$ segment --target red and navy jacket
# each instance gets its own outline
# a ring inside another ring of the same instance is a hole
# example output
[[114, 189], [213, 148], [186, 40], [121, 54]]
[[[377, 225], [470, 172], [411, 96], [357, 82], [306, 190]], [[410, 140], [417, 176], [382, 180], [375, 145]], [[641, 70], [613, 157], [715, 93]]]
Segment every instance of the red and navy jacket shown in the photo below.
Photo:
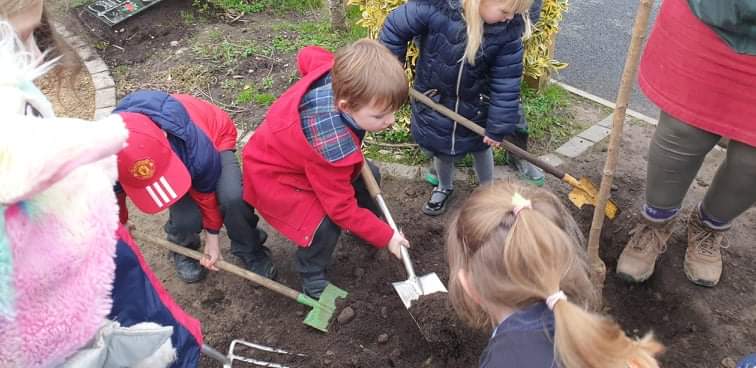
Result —
[[[188, 193], [198, 206], [203, 218], [203, 226], [209, 233], [217, 233], [223, 224], [222, 218], [215, 193], [221, 173], [220, 151], [234, 150], [236, 146], [237, 132], [234, 122], [225, 111], [207, 102], [189, 95], [172, 95], [158, 91], [137, 91], [126, 96], [113, 111], [126, 119], [129, 114], [140, 114], [149, 118], [165, 132], [173, 150], [188, 169], [192, 180], [192, 185]], [[121, 205], [121, 222], [125, 223], [128, 217], [125, 206]], [[123, 203], [124, 198], [122, 194], [119, 198], [119, 204]]]
[[116, 267], [112, 293], [113, 304], [107, 319], [119, 322], [121, 326], [128, 327], [145, 322], [152, 322], [160, 325], [173, 327], [171, 338], [172, 345], [176, 352], [176, 360], [171, 364], [170, 368], [193, 368], [198, 367], [203, 339], [200, 322], [192, 316], [183, 311], [180, 307], [167, 292], [144, 258], [139, 246], [134, 240], [125, 226], [120, 226], [115, 235], [117, 239], [115, 262]]

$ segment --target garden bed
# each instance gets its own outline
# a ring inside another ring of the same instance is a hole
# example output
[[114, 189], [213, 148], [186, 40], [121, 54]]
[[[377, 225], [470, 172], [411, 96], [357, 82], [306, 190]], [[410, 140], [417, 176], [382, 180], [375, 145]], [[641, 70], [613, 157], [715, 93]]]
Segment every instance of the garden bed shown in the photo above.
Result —
[[[73, 33], [89, 35], [89, 40], [112, 69], [120, 97], [136, 89], [153, 88], [196, 95], [224, 107], [235, 119], [242, 135], [258, 125], [270, 103], [296, 79], [295, 52], [303, 45], [317, 43], [332, 49], [360, 36], [359, 30], [338, 34], [330, 32], [327, 18], [321, 11], [277, 9], [255, 14], [219, 13], [210, 8], [194, 8], [191, 1], [168, 0], [112, 29], [87, 16], [80, 8], [63, 9], [60, 19]], [[354, 317], [347, 322], [333, 322], [327, 335], [301, 324], [307, 309], [229, 274], [215, 273], [202, 283], [187, 285], [178, 280], [164, 252], [143, 243], [144, 254], [171, 294], [190, 313], [202, 321], [206, 343], [224, 351], [232, 339], [240, 338], [308, 355], [291, 361], [293, 367], [475, 367], [490, 331], [470, 331], [455, 321], [450, 328], [465, 338], [430, 344], [425, 340], [390, 284], [407, 278], [400, 263], [383, 251], [377, 251], [352, 236], [342, 236], [328, 277], [350, 293], [344, 306], [354, 310]], [[628, 124], [613, 195], [623, 211], [619, 218], [606, 226], [602, 240], [602, 254], [609, 270], [605, 294], [608, 311], [634, 336], [652, 329], [669, 350], [662, 358], [664, 367], [717, 367], [724, 358], [735, 358], [756, 350], [756, 292], [755, 245], [756, 211], [750, 210], [735, 225], [721, 285], [711, 290], [690, 285], [681, 270], [685, 247], [684, 228], [680, 227], [651, 280], [643, 285], [628, 285], [613, 275], [617, 258], [639, 216], [637, 211], [643, 199], [646, 151], [652, 127]], [[410, 241], [418, 275], [436, 271], [445, 283], [449, 279], [443, 242], [448, 214], [433, 219], [419, 212], [431, 188], [422, 182], [388, 179], [384, 181], [386, 200]], [[271, 247], [282, 283], [298, 288], [301, 282], [292, 265], [294, 246], [263, 224], [270, 235], [267, 245]], [[571, 132], [603, 112], [584, 101], [567, 97], [566, 104], [541, 115], [550, 119], [566, 117], [565, 129]], [[605, 154], [600, 145], [566, 166], [575, 176], [589, 175], [598, 184]], [[700, 200], [722, 154], [716, 151], [706, 164], [686, 203], [689, 207]], [[137, 230], [160, 237], [164, 216], [132, 216]], [[533, 140], [533, 150], [544, 154], [570, 135], [551, 132]], [[457, 207], [473, 188], [460, 182], [451, 207]], [[587, 209], [573, 211], [585, 232], [589, 227], [592, 211]], [[566, 200], [566, 187], [549, 177], [546, 184]], [[204, 357], [201, 366], [219, 366]], [[262, 355], [284, 363], [288, 358]], [[228, 249], [228, 239], [224, 237], [221, 246]], [[228, 252], [225, 259], [236, 261]], [[388, 155], [398, 156], [388, 148]]]

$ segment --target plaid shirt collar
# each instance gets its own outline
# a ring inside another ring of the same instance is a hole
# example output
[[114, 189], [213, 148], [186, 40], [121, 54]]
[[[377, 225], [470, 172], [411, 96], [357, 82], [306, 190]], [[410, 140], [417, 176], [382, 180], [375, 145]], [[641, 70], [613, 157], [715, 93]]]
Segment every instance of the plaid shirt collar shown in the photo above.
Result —
[[299, 107], [302, 128], [308, 143], [326, 159], [330, 162], [335, 162], [351, 154], [360, 148], [353, 138], [350, 131], [354, 132], [361, 141], [365, 135], [365, 131], [359, 127], [350, 115], [337, 109], [334, 98], [330, 72], [314, 83], [309, 90], [303, 97]]

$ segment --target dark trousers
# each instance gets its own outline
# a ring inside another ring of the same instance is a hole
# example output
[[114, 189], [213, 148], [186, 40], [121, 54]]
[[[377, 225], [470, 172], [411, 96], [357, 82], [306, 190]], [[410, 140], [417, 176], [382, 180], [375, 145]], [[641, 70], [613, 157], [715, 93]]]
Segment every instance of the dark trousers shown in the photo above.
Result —
[[[242, 199], [242, 180], [240, 166], [234, 151], [221, 151], [222, 169], [216, 190], [216, 194], [224, 224], [231, 242], [231, 250], [233, 254], [248, 262], [267, 256], [260, 242], [260, 232], [257, 228], [258, 219], [253, 208]], [[191, 197], [187, 194], [169, 209], [169, 219], [164, 228], [168, 236], [168, 240], [177, 244], [193, 249], [199, 249], [201, 244], [199, 234], [202, 229], [202, 216], [198, 206]]]
[[[662, 111], [652, 140], [650, 144], [647, 168], [646, 202], [648, 206], [660, 209], [680, 209], [684, 198], [693, 180], [696, 176], [706, 156], [714, 147], [721, 137], [678, 120]], [[732, 140], [728, 146], [725, 160], [720, 166], [707, 190], [702, 203], [703, 212], [717, 221], [728, 224], [756, 203], [756, 147]]]
[[[509, 136], [505, 137], [505, 141], [506, 140], [527, 152], [528, 148], [528, 126], [525, 114], [524, 108], [521, 103], [519, 108], [521, 113], [519, 121], [513, 133]], [[513, 156], [519, 158], [517, 155], [511, 154]]]
[[[314, 235], [312, 242], [309, 247], [303, 248], [298, 248], [296, 255], [296, 268], [298, 272], [305, 274], [312, 274], [323, 273], [330, 264], [338, 240], [341, 234], [341, 229], [326, 216], [321, 223]], [[359, 207], [365, 208], [380, 216], [380, 210], [375, 201], [370, 195], [362, 176], [359, 176], [353, 183]], [[377, 182], [380, 183], [380, 172], [378, 167], [368, 161], [367, 162]]]

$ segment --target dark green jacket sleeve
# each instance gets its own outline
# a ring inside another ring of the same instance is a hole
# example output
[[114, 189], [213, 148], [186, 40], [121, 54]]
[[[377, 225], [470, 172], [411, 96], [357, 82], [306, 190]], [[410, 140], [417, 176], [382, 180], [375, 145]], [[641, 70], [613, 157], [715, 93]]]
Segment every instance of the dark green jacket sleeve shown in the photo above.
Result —
[[737, 52], [743, 54], [756, 55], [756, 0], [688, 0], [691, 9], [694, 14], [711, 28], [732, 48]]

